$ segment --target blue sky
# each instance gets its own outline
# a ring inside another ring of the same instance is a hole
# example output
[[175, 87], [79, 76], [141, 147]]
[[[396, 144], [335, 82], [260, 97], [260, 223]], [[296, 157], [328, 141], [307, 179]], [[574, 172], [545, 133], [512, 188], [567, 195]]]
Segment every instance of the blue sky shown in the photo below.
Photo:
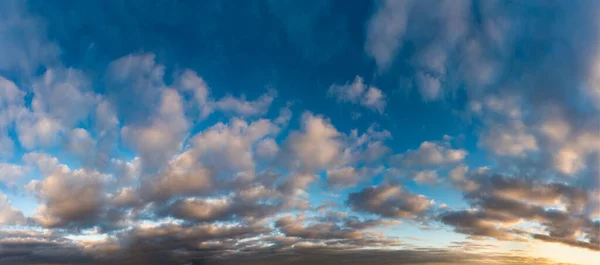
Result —
[[[518, 258], [585, 264], [599, 255], [600, 197], [598, 163], [600, 155], [598, 32], [600, 26], [596, 2], [420, 1], [236, 1], [194, 2], [150, 1], [8, 1], [0, 3], [0, 224], [0, 246], [19, 248], [13, 242], [29, 235], [40, 242], [40, 251], [55, 243], [65, 258], [32, 253], [16, 254], [0, 251], [0, 260], [9, 264], [51, 263], [101, 264], [108, 262], [195, 264], [200, 256], [209, 264], [234, 263], [249, 253], [265, 264], [277, 264], [306, 250], [320, 263], [340, 255], [379, 255], [408, 264], [418, 261], [393, 255], [420, 256], [424, 248], [443, 256], [424, 255], [423, 263], [439, 259], [450, 264], [469, 264], [491, 251], [507, 264]], [[160, 248], [156, 257], [136, 251], [150, 248]], [[239, 252], [228, 260], [219, 260], [220, 253]], [[214, 244], [215, 250], [209, 254], [202, 246]], [[312, 254], [315, 245], [327, 251]], [[142, 242], [153, 239], [157, 244], [151, 246]], [[523, 255], [508, 255], [515, 248]], [[263, 253], [287, 253], [281, 257]], [[108, 254], [116, 260], [99, 258]]]

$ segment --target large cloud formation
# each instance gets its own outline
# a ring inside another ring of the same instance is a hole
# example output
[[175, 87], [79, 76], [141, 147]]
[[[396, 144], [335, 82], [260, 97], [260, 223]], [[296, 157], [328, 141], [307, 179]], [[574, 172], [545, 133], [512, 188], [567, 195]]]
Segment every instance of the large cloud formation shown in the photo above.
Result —
[[[295, 108], [293, 101], [280, 104], [282, 94], [271, 86], [248, 98], [242, 93], [222, 93], [199, 71], [165, 64], [158, 52], [136, 52], [112, 59], [96, 73], [62, 64], [59, 45], [49, 40], [42, 20], [27, 12], [27, 6], [16, 1], [0, 2], [0, 178], [0, 264], [38, 264], [404, 264], [556, 264], [549, 260], [509, 254], [489, 248], [487, 242], [553, 243], [596, 253], [600, 250], [600, 122], [600, 65], [598, 3], [589, 0], [575, 3], [530, 1], [518, 4], [495, 1], [386, 1], [374, 1], [372, 17], [364, 24], [364, 56], [376, 66], [368, 83], [359, 75], [347, 82], [324, 85], [329, 102], [357, 104], [382, 119], [393, 106], [394, 93], [383, 89], [378, 80], [406, 80], [426, 105], [443, 102], [472, 129], [473, 146], [465, 145], [445, 134], [443, 141], [429, 139], [400, 150], [390, 142], [403, 138], [374, 123], [355, 130], [318, 112]], [[403, 225], [451, 231], [469, 240], [444, 247], [419, 247], [393, 231]], [[286, 20], [285, 32], [295, 43], [304, 39], [297, 28], [314, 25], [330, 7], [326, 5], [311, 9], [315, 14], [299, 26], [287, 20], [276, 1], [268, 1], [267, 6], [281, 20]], [[462, 206], [449, 206], [426, 193], [431, 185], [462, 195]], [[15, 203], [14, 198], [27, 198], [36, 202]], [[418, 184], [418, 188], [403, 182], [405, 176]], [[315, 51], [306, 47], [305, 56], [310, 59]], [[473, 164], [489, 163], [489, 167], [469, 166]]]

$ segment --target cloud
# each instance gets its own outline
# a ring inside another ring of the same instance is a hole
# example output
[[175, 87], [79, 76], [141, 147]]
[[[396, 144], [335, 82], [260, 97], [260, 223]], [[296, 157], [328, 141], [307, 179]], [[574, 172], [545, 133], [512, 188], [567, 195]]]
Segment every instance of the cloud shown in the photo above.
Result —
[[336, 98], [338, 102], [349, 102], [355, 104], [359, 104], [364, 107], [383, 114], [386, 105], [384, 93], [376, 87], [372, 86], [368, 86], [364, 84], [364, 80], [361, 76], [356, 76], [352, 84], [347, 83], [344, 85], [337, 85], [335, 84], [331, 85], [328, 91], [328, 96]]
[[145, 126], [124, 126], [121, 130], [121, 134], [125, 142], [129, 144], [137, 150], [141, 158], [144, 169], [149, 170], [155, 170], [163, 164], [181, 149], [182, 142], [188, 133], [188, 129], [189, 123], [185, 117], [181, 98], [177, 91], [170, 89], [166, 89], [162, 92], [160, 105], [155, 116], [151, 118], [151, 123]]
[[415, 150], [409, 150], [404, 153], [395, 155], [392, 159], [392, 163], [397, 165], [410, 167], [415, 166], [430, 166], [457, 163], [461, 162], [467, 156], [467, 151], [463, 149], [454, 149], [447, 145], [434, 142], [425, 141]]
[[367, 187], [357, 192], [349, 193], [347, 203], [354, 211], [366, 212], [376, 214], [383, 217], [408, 219], [416, 217], [427, 210], [434, 203], [429, 199], [422, 195], [418, 195], [408, 192], [405, 187], [395, 184], [382, 184], [378, 186]]
[[34, 96], [31, 103], [34, 113], [44, 113], [60, 122], [64, 126], [71, 126], [75, 123], [87, 117], [90, 107], [96, 103], [96, 99], [94, 94], [91, 90], [91, 86], [90, 82], [84, 74], [80, 71], [72, 69], [51, 68], [47, 70], [41, 78], [33, 83]]
[[[441, 214], [441, 222], [454, 227], [457, 232], [479, 237], [491, 237], [503, 240], [527, 240], [530, 236], [535, 239], [554, 242], [596, 250], [600, 250], [598, 243], [599, 225], [589, 217], [583, 215], [588, 205], [593, 204], [591, 191], [585, 189], [556, 182], [549, 182], [537, 179], [520, 178], [498, 175], [492, 175], [488, 174], [473, 175], [467, 180], [474, 184], [465, 191], [465, 198], [471, 205], [472, 209], [468, 210], [449, 211]], [[520, 229], [516, 225], [523, 222], [540, 225], [543, 232], [530, 232]], [[467, 181], [463, 178], [454, 177], [456, 180]], [[583, 234], [583, 238], [578, 237]]]
[[[310, 241], [298, 241], [295, 237], [275, 236], [258, 238], [270, 244], [263, 245], [251, 237], [265, 230], [261, 227], [238, 225], [217, 226], [201, 225], [184, 227], [165, 224], [160, 226], [148, 228], [138, 228], [122, 236], [120, 241], [107, 239], [77, 244], [70, 240], [61, 236], [38, 232], [18, 230], [3, 230], [0, 236], [0, 262], [11, 265], [32, 264], [78, 264], [89, 265], [112, 264], [152, 265], [157, 264], [200, 264], [221, 265], [245, 263], [250, 264], [323, 264], [335, 262], [360, 265], [369, 264], [375, 259], [380, 264], [420, 264], [429, 263], [452, 264], [528, 264], [559, 265], [546, 259], [496, 253], [483, 254], [452, 251], [434, 248], [428, 248], [417, 250], [374, 250], [350, 248], [340, 248], [333, 245], [311, 244]], [[231, 251], [236, 245], [245, 251]]]
[[295, 131], [290, 133], [284, 143], [284, 151], [286, 155], [287, 163], [293, 167], [306, 172], [325, 169], [332, 166], [339, 156], [341, 152], [342, 144], [339, 138], [340, 134], [334, 126], [328, 120], [321, 116], [316, 116], [309, 112], [305, 112], [302, 116], [302, 122], [301, 131]]
[[3, 11], [0, 15], [0, 22], [3, 26], [0, 30], [0, 70], [9, 72], [13, 71], [26, 76], [32, 74], [42, 65], [47, 66], [56, 63], [61, 51], [57, 44], [49, 40], [46, 35], [46, 29], [43, 21], [28, 12], [26, 3], [10, 0], [12, 1], [3, 1], [0, 7]]
[[26, 220], [22, 212], [19, 210], [11, 206], [11, 202], [4, 194], [0, 194], [0, 224], [5, 225], [24, 224]]
[[0, 77], [0, 150], [0, 156], [7, 158], [11, 157], [14, 150], [14, 141], [9, 135], [9, 129], [19, 113], [21, 112], [24, 105], [24, 99], [25, 93], [18, 88], [15, 83], [1, 76]]
[[38, 155], [32, 154], [29, 157], [39, 164], [39, 168], [45, 176], [42, 181], [33, 180], [25, 187], [34, 194], [40, 203], [37, 209], [35, 218], [40, 225], [44, 227], [65, 227], [69, 226], [82, 227], [89, 227], [97, 225], [100, 220], [105, 213], [103, 208], [106, 200], [105, 187], [110, 180], [110, 176], [93, 171], [89, 171], [84, 169], [72, 170], [67, 166], [62, 164], [55, 164], [50, 167], [43, 166], [49, 158], [43, 155]]
[[[215, 97], [207, 81], [220, 82], [179, 66], [168, 54], [135, 53], [114, 60], [103, 73], [62, 66], [40, 20], [25, 13], [25, 5], [14, 2], [0, 4], [0, 40], [0, 72], [11, 80], [0, 77], [0, 156], [0, 182], [20, 196], [21, 181], [31, 181], [25, 187], [38, 202], [36, 211], [27, 216], [15, 206], [29, 205], [0, 194], [0, 222], [7, 228], [0, 231], [0, 264], [321, 264], [329, 263], [368, 264], [446, 264], [544, 264], [550, 261], [492, 252], [486, 244], [455, 244], [450, 249], [419, 248], [398, 237], [404, 232], [388, 232], [404, 219], [411, 225], [423, 219], [475, 239], [492, 238], [526, 243], [537, 240], [598, 251], [598, 198], [600, 142], [597, 131], [598, 28], [595, 5], [529, 2], [516, 6], [497, 2], [445, 1], [378, 1], [366, 26], [364, 50], [376, 63], [375, 84], [366, 84], [362, 77], [329, 87], [328, 96], [384, 114], [390, 97], [379, 87], [399, 79], [410, 81], [424, 101], [449, 101], [437, 104], [469, 123], [458, 128], [468, 135], [464, 144], [445, 135], [443, 141], [425, 141], [418, 148], [394, 154], [391, 147], [405, 139], [388, 131], [375, 124], [334, 123], [325, 116], [304, 111], [298, 127], [291, 118], [291, 102], [275, 118], [270, 114], [278, 93], [273, 89], [249, 99], [243, 94]], [[308, 18], [282, 15], [294, 10], [269, 2], [269, 6], [251, 5], [261, 21], [273, 15], [286, 22], [283, 29], [294, 44], [337, 39], [334, 44], [316, 48], [303, 46], [306, 57], [334, 58], [320, 53], [340, 54], [339, 40], [345, 40], [346, 20], [361, 21], [331, 13], [337, 4], [310, 6]], [[447, 180], [462, 193], [466, 208], [437, 207], [429, 197], [411, 192], [403, 185], [381, 181], [380, 172], [404, 173], [418, 184], [437, 184]], [[491, 163], [492, 168], [467, 166], [467, 153], [479, 164]], [[228, 49], [229, 42], [213, 41], [207, 47]], [[333, 22], [331, 28], [308, 30], [322, 21]], [[11, 156], [30, 150], [19, 165]], [[273, 42], [285, 44], [275, 30]], [[53, 27], [53, 39], [65, 34]], [[484, 249], [490, 254], [468, 253]], [[201, 66], [210, 73], [211, 65]], [[73, 64], [71, 52], [65, 54]], [[164, 25], [180, 22], [178, 18]]]
[[438, 175], [436, 171], [434, 170], [422, 170], [424, 171], [419, 171], [414, 173], [412, 177], [414, 181], [420, 184], [435, 184], [439, 183]]
[[165, 169], [155, 177], [144, 179], [141, 183], [141, 188], [142, 196], [150, 200], [166, 200], [174, 196], [181, 195], [193, 195], [197, 194], [208, 193], [213, 186], [214, 173], [199, 163], [195, 163], [195, 158], [191, 152], [184, 152], [170, 161]]
[[254, 101], [247, 101], [243, 95], [240, 99], [232, 97], [231, 95], [227, 95], [214, 103], [215, 108], [225, 113], [229, 113], [239, 115], [243, 117], [247, 117], [264, 115], [268, 110], [276, 95], [275, 91], [271, 91], [267, 93], [262, 95]]
[[424, 100], [427, 101], [437, 100], [443, 97], [443, 93], [442, 82], [438, 78], [428, 75], [419, 72], [416, 76], [416, 82], [419, 89], [419, 92]]
[[365, 51], [374, 58], [378, 66], [383, 69], [389, 68], [396, 54], [396, 51], [403, 45], [402, 38], [407, 28], [409, 11], [412, 1], [397, 1], [390, 0], [381, 2], [383, 3], [374, 16], [370, 20], [368, 24], [367, 37], [365, 47]]
[[327, 184], [331, 187], [335, 189], [341, 189], [355, 186], [356, 185], [363, 181], [373, 177], [378, 174], [381, 170], [381, 168], [371, 168], [363, 167], [358, 169], [354, 167], [350, 166], [346, 166], [338, 169], [327, 170]]
[[218, 123], [207, 129], [193, 138], [194, 147], [193, 151], [196, 156], [208, 166], [214, 168], [216, 171], [225, 173], [228, 172], [243, 172], [247, 170], [253, 170], [255, 166], [254, 157], [254, 146], [261, 140], [268, 136], [275, 136], [281, 128], [267, 119], [260, 119], [250, 123], [234, 117], [229, 124]]
[[27, 173], [28, 169], [22, 165], [5, 163], [0, 163], [0, 183], [1, 183], [7, 186], [11, 187], [15, 186], [18, 180], [25, 177], [26, 172]]
[[278, 145], [273, 138], [265, 138], [257, 143], [256, 149], [256, 153], [259, 157], [268, 158], [272, 158], [278, 153], [280, 149]]
[[266, 218], [276, 214], [283, 210], [285, 205], [285, 199], [277, 191], [266, 188], [264, 186], [256, 185], [244, 190], [241, 190], [236, 193], [225, 196], [213, 198], [189, 198], [177, 201], [169, 207], [168, 212], [173, 216], [180, 219], [207, 222], [239, 220], [244, 220], [252, 222]]

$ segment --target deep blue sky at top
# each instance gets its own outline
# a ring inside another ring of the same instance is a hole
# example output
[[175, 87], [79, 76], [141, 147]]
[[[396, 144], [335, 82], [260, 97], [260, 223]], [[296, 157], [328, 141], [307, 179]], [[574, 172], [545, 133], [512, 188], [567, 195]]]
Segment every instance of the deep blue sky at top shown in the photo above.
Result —
[[[29, 12], [46, 22], [48, 38], [61, 46], [61, 59], [65, 66], [81, 69], [92, 76], [97, 90], [102, 91], [102, 73], [111, 61], [131, 53], [140, 52], [155, 52], [158, 61], [166, 66], [166, 79], [171, 78], [171, 73], [187, 68], [197, 71], [207, 82], [216, 97], [231, 93], [236, 95], [245, 94], [248, 99], [254, 99], [271, 87], [277, 91], [278, 96], [271, 110], [273, 114], [288, 101], [294, 101], [293, 111], [307, 109], [331, 118], [338, 129], [345, 132], [357, 127], [361, 132], [374, 122], [389, 130], [394, 137], [389, 145], [397, 152], [417, 148], [420, 143], [427, 140], [440, 140], [444, 134], [455, 136], [465, 134], [464, 148], [472, 152], [476, 150], [476, 140], [471, 127], [451, 110], [463, 108], [464, 96], [460, 93], [446, 101], [424, 102], [412, 87], [412, 71], [408, 59], [414, 50], [411, 43], [405, 43], [391, 70], [380, 74], [374, 61], [364, 51], [367, 23], [377, 5], [371, 1], [143, 1], [75, 1], [69, 0], [51, 1], [33, 0], [28, 3]], [[387, 96], [386, 116], [362, 110], [360, 106], [349, 104], [334, 104], [336, 100], [327, 97], [327, 89], [334, 83], [341, 84], [353, 80], [356, 75], [364, 77], [366, 83], [379, 87]], [[362, 116], [354, 121], [351, 117], [353, 111], [361, 112]]]

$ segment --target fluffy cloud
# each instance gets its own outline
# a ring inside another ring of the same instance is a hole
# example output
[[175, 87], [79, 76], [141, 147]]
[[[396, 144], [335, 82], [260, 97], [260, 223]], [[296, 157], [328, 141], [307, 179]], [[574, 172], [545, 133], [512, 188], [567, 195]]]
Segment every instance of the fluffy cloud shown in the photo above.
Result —
[[[495, 2], [447, 1], [376, 1], [373, 17], [367, 22], [364, 50], [377, 64], [371, 85], [360, 78], [329, 86], [328, 95], [340, 102], [353, 103], [382, 114], [394, 93], [387, 95], [372, 84], [385, 87], [399, 79], [415, 89], [424, 101], [449, 100], [445, 103], [431, 103], [459, 116], [468, 124], [456, 127], [467, 135], [464, 146], [450, 137], [421, 143], [419, 148], [392, 156], [391, 132], [372, 124], [363, 134], [352, 127], [366, 124], [345, 123], [306, 111], [297, 125], [291, 118], [292, 102], [285, 106], [278, 117], [270, 117], [277, 93], [274, 89], [250, 99], [225, 92], [217, 99], [206, 81], [223, 81], [202, 76], [168, 59], [170, 50], [127, 55], [110, 63], [105, 73], [96, 73], [84, 62], [80, 71], [55, 63], [59, 53], [43, 34], [44, 26], [35, 18], [23, 13], [25, 5], [14, 2], [0, 3], [0, 53], [0, 72], [11, 80], [0, 77], [0, 170], [0, 182], [20, 196], [22, 179], [39, 204], [35, 212], [28, 217], [4, 196], [0, 194], [0, 223], [8, 228], [0, 230], [0, 264], [275, 264], [378, 263], [545, 264], [549, 261], [492, 253], [485, 256], [468, 251], [487, 247], [462, 244], [458, 250], [414, 248], [406, 239], [385, 234], [377, 229], [399, 225], [399, 219], [436, 221], [473, 239], [488, 238], [526, 242], [534, 239], [598, 251], [598, 198], [600, 142], [598, 135], [598, 53], [595, 5], [529, 2], [515, 6]], [[381, 183], [380, 172], [400, 172], [419, 184], [435, 184], [447, 180], [463, 193], [467, 208], [435, 207], [433, 201], [398, 184]], [[296, 35], [323, 18], [344, 29], [347, 21], [331, 13], [330, 3], [308, 10], [316, 13], [307, 21], [290, 15], [284, 29], [295, 39], [314, 38], [315, 31]], [[493, 168], [466, 166], [466, 154], [473, 154], [473, 162], [493, 164]], [[23, 155], [23, 165], [14, 164], [12, 156], [31, 149], [37, 151]], [[208, 42], [207, 47], [228, 49], [228, 43]], [[344, 206], [338, 190], [351, 188]], [[278, 4], [269, 3], [269, 10], [282, 17]], [[393, 128], [384, 115], [375, 120]], [[372, 250], [392, 247], [403, 247], [396, 251]], [[404, 135], [394, 135], [395, 140], [404, 141]], [[64, 34], [53, 30], [53, 38]], [[41, 71], [41, 77], [28, 76]]]
[[0, 183], [1, 183], [7, 186], [14, 186], [20, 178], [24, 178], [28, 170], [27, 168], [21, 165], [5, 163], [0, 163]]
[[141, 186], [142, 196], [151, 200], [166, 200], [173, 196], [182, 195], [190, 195], [208, 193], [213, 185], [214, 173], [197, 162], [192, 152], [187, 151], [175, 157], [162, 172], [155, 177], [142, 180]]
[[276, 92], [272, 91], [262, 95], [254, 101], [248, 101], [243, 97], [239, 99], [228, 95], [220, 99], [214, 103], [216, 109], [226, 113], [230, 113], [239, 115], [243, 117], [247, 117], [264, 115], [268, 110], [275, 97], [275, 93]]
[[345, 188], [354, 186], [362, 181], [373, 177], [381, 171], [381, 168], [369, 168], [363, 167], [358, 169], [354, 167], [350, 166], [346, 166], [338, 169], [327, 170], [327, 182], [330, 187], [337, 189]]
[[11, 0], [3, 2], [0, 7], [4, 11], [0, 17], [0, 22], [3, 26], [0, 30], [0, 62], [0, 70], [5, 71], [20, 71], [27, 75], [32, 74], [41, 65], [48, 65], [56, 62], [60, 53], [60, 48], [46, 37], [44, 22], [28, 12], [26, 3]]
[[435, 184], [439, 182], [437, 172], [433, 170], [426, 170], [413, 173], [412, 179], [413, 177], [414, 181], [420, 184]]
[[102, 173], [82, 169], [72, 170], [67, 166], [62, 164], [51, 163], [47, 162], [54, 159], [44, 155], [33, 154], [28, 157], [39, 165], [38, 167], [45, 176], [42, 181], [33, 180], [25, 187], [29, 190], [34, 193], [40, 204], [36, 212], [36, 219], [42, 226], [47, 227], [84, 226], [95, 226], [104, 213], [103, 208], [106, 200], [105, 187], [110, 180], [110, 176], [101, 174]]
[[[194, 148], [193, 153], [207, 165], [219, 172], [229, 172], [234, 173], [240, 171], [253, 170], [255, 166], [254, 157], [254, 147], [257, 142], [267, 136], [272, 136], [278, 133], [280, 128], [269, 120], [261, 119], [253, 122], [249, 124], [245, 121], [238, 119], [232, 119], [228, 125], [219, 123], [209, 128], [193, 138]], [[274, 146], [265, 147], [263, 143], [261, 152], [268, 152], [274, 150], [264, 150], [264, 148], [269, 148], [273, 149], [278, 146], [273, 142]]]
[[0, 194], [0, 224], [4, 225], [21, 224], [25, 223], [25, 218], [23, 214], [20, 210], [16, 209], [11, 206], [11, 202], [4, 194]]
[[427, 210], [434, 203], [429, 199], [422, 195], [418, 195], [408, 192], [405, 187], [399, 185], [383, 184], [378, 186], [373, 186], [365, 188], [358, 192], [350, 193], [348, 197], [347, 204], [353, 209], [357, 211], [372, 213], [385, 217], [396, 218], [402, 218], [407, 219], [416, 217]]
[[165, 89], [162, 93], [160, 106], [156, 115], [147, 126], [126, 126], [121, 129], [121, 133], [125, 141], [135, 148], [139, 152], [144, 168], [154, 170], [161, 166], [181, 148], [183, 138], [187, 135], [187, 131], [189, 124], [185, 117], [180, 96], [175, 90], [169, 89]]
[[348, 102], [360, 105], [367, 108], [380, 113], [383, 113], [386, 104], [385, 100], [385, 96], [381, 90], [373, 86], [367, 86], [364, 82], [363, 78], [357, 75], [351, 84], [347, 82], [345, 85], [331, 85], [328, 91], [328, 95], [331, 97], [335, 97], [339, 102]]
[[289, 134], [284, 146], [288, 161], [290, 165], [304, 171], [309, 171], [330, 168], [338, 158], [342, 150], [342, 144], [339, 138], [340, 134], [332, 124], [322, 116], [316, 116], [309, 112], [302, 114], [302, 126], [301, 131], [296, 131]]
[[421, 144], [417, 150], [409, 150], [404, 153], [396, 155], [392, 158], [392, 162], [401, 166], [405, 166], [409, 167], [416, 166], [430, 166], [457, 163], [461, 162], [467, 156], [467, 151], [463, 149], [453, 149], [443, 142], [443, 144], [425, 141]]
[[226, 196], [214, 198], [189, 198], [184, 200], [180, 200], [171, 205], [168, 210], [171, 215], [180, 219], [201, 221], [205, 222], [224, 221], [228, 221], [236, 219], [241, 219], [249, 221], [261, 220], [277, 213], [284, 209], [284, 199], [279, 193], [274, 190], [270, 190], [262, 186], [254, 186], [244, 190], [242, 190], [237, 193]]

